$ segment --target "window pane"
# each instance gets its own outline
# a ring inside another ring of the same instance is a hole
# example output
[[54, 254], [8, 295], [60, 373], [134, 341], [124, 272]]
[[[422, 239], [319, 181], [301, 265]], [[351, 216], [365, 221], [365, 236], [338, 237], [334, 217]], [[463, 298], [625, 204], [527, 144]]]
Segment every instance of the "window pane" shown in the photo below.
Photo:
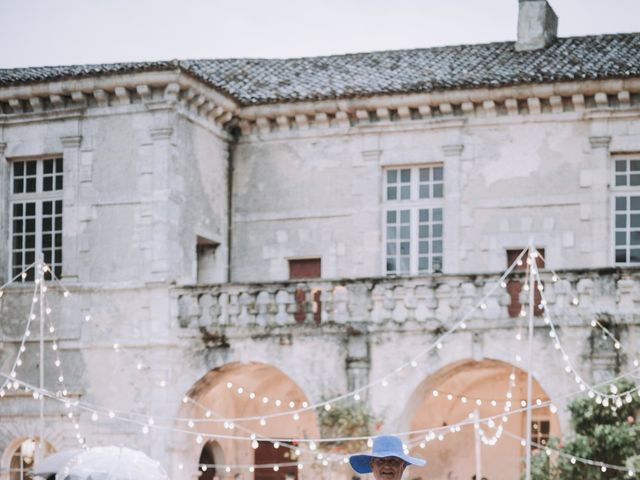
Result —
[[409, 273], [410, 268], [409, 266], [410, 264], [409, 257], [401, 257], [400, 260], [400, 273]]
[[403, 239], [409, 239], [410, 237], [410, 230], [409, 226], [401, 226], [400, 229], [400, 238]]
[[433, 253], [441, 253], [442, 251], [442, 241], [438, 240], [434, 240], [432, 243], [432, 247]]
[[404, 183], [410, 182], [411, 176], [411, 170], [409, 169], [403, 169], [401, 170], [400, 171], [400, 180], [403, 184]]
[[15, 162], [13, 163], [14, 169], [13, 167], [14, 176], [23, 176], [24, 174], [24, 162], [20, 161], [21, 162]]
[[429, 186], [427, 185], [420, 185], [419, 190], [419, 198], [429, 198]]
[[626, 232], [616, 232], [615, 237], [616, 241], [616, 245], [626, 245]]
[[406, 199], [410, 199], [410, 186], [406, 185], [402, 185], [401, 188], [400, 193], [400, 197], [402, 200]]
[[630, 215], [630, 226], [633, 227], [640, 227], [640, 214], [634, 214]]
[[630, 209], [633, 210], [640, 210], [640, 196], [631, 196], [630, 199]]
[[630, 176], [630, 185], [632, 186], [636, 186], [640, 185], [640, 174], [633, 174], [631, 175]]
[[[632, 245], [640, 245], [640, 231], [631, 231], [630, 234], [630, 242], [628, 242]], [[616, 233], [616, 239], [618, 234], [619, 233]]]
[[391, 211], [387, 211], [387, 223], [396, 223], [396, 211], [394, 210], [389, 210]]
[[396, 228], [394, 227], [388, 227], [387, 230], [387, 238], [392, 240], [396, 238]]
[[626, 185], [626, 181], [627, 177], [626, 175], [616, 175], [615, 178], [615, 185], [618, 186], [622, 186]]
[[420, 168], [419, 171], [419, 178], [421, 182], [426, 182], [430, 180], [430, 169], [428, 168]]
[[47, 232], [52, 230], [52, 218], [50, 217], [44, 217], [42, 221], [42, 230]]
[[36, 192], [36, 178], [27, 178], [26, 181], [26, 187], [25, 192], [30, 193]]
[[400, 213], [400, 219], [401, 223], [409, 223], [410, 219], [410, 211], [408, 210], [401, 210]]
[[396, 183], [397, 181], [397, 170], [387, 170], [387, 182], [390, 183]]
[[420, 241], [419, 244], [419, 254], [428, 254], [429, 252], [429, 242], [427, 241]]
[[631, 249], [630, 252], [630, 260], [628, 260], [632, 263], [640, 263], [640, 249]]
[[433, 226], [433, 237], [442, 237], [442, 224], [436, 224], [434, 225]]
[[387, 272], [395, 272], [396, 270], [396, 265], [395, 258], [388, 257], [387, 260], [386, 264]]
[[409, 255], [410, 251], [410, 243], [408, 242], [401, 242], [400, 245], [400, 254], [403, 255]]
[[433, 187], [433, 194], [434, 198], [442, 198], [443, 196], [443, 185], [441, 184], [434, 184]]
[[443, 167], [435, 167], [433, 170], [433, 177], [435, 181], [442, 181], [443, 179]]
[[428, 222], [429, 220], [429, 210], [427, 209], [420, 209], [419, 212], [419, 221], [422, 222]]
[[30, 202], [25, 204], [26, 210], [26, 215], [29, 216], [35, 216], [36, 209], [36, 205], [34, 202]]
[[626, 261], [626, 250], [620, 249], [616, 249], [616, 263], [625, 263]]
[[29, 175], [36, 175], [37, 171], [37, 161], [27, 161], [26, 164], [26, 174]]
[[442, 209], [440, 208], [435, 208], [437, 209], [433, 209], [433, 221], [442, 221]]
[[429, 236], [429, 226], [427, 225], [420, 225], [419, 228], [419, 238], [428, 238]]
[[616, 210], [621, 211], [627, 210], [626, 209], [626, 197], [616, 197], [615, 200], [615, 206]]
[[55, 164], [56, 168], [55, 169], [57, 173], [63, 173], [63, 160], [62, 158], [58, 158], [55, 160]]
[[387, 254], [390, 255], [395, 255], [396, 253], [396, 244], [391, 242], [387, 243]]
[[626, 215], [622, 215], [618, 214], [617, 216], [616, 214], [616, 218], [615, 225], [616, 223], [616, 228], [625, 228], [626, 226]]
[[442, 270], [442, 257], [440, 256], [434, 256], [432, 261], [433, 263], [433, 271], [437, 272]]
[[630, 169], [632, 172], [635, 171], [640, 171], [640, 160], [631, 160], [630, 163]]
[[55, 186], [55, 190], [62, 190], [63, 188], [63, 178], [62, 176], [58, 176], [56, 177]]
[[21, 179], [15, 179], [13, 183], [13, 193], [17, 194], [19, 193], [23, 193], [24, 191], [24, 181]]
[[429, 268], [429, 261], [428, 257], [419, 257], [418, 269], [421, 271], [427, 271]]
[[23, 204], [19, 203], [17, 203], [13, 205], [13, 215], [16, 216], [22, 216], [23, 214]]
[[387, 199], [390, 200], [396, 200], [397, 198], [397, 188], [394, 186], [391, 186], [387, 187]]
[[53, 190], [53, 177], [44, 177], [43, 180], [43, 191], [49, 191]]
[[54, 161], [55, 160], [44, 160], [43, 163], [43, 173], [45, 174], [49, 174], [53, 173]]

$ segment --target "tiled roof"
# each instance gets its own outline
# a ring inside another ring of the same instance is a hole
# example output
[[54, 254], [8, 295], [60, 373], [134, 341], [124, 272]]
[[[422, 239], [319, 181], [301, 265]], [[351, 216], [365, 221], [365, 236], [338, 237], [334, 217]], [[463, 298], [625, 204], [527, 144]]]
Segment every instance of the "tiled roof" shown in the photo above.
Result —
[[244, 105], [358, 97], [380, 94], [420, 93], [450, 89], [492, 87], [541, 82], [636, 77], [640, 75], [640, 33], [561, 38], [545, 49], [522, 52], [516, 51], [514, 42], [494, 43], [289, 59], [213, 59], [97, 65], [0, 69], [0, 86], [32, 83], [69, 78], [78, 78], [110, 74], [173, 69], [179, 68], [217, 89], [226, 93]]

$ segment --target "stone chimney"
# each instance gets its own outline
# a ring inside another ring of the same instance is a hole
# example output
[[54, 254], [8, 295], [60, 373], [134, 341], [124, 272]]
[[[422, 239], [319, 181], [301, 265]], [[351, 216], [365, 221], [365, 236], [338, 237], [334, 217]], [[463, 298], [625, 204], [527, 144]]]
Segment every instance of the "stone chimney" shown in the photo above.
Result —
[[553, 10], [546, 0], [519, 0], [518, 34], [516, 45], [516, 50], [520, 51], [535, 50], [543, 48], [552, 43], [557, 37], [558, 18]]

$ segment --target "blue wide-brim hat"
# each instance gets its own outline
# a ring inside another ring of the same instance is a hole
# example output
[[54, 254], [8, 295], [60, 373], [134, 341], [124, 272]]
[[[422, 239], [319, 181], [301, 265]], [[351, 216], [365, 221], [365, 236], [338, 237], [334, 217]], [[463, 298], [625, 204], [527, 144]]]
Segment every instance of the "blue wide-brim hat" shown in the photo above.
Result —
[[395, 457], [399, 458], [408, 464], [422, 466], [426, 464], [426, 460], [405, 455], [402, 442], [399, 437], [388, 435], [374, 437], [372, 451], [370, 454], [362, 454], [352, 455], [349, 459], [351, 466], [357, 473], [364, 474], [372, 472], [370, 462], [372, 458]]

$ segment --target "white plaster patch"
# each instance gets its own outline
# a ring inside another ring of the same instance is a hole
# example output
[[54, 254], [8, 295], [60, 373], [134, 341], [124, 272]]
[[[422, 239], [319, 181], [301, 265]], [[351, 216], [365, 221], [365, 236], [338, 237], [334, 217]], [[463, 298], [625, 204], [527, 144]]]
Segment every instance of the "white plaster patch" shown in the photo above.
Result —
[[562, 236], [562, 243], [563, 247], [567, 248], [571, 248], [575, 246], [575, 237], [573, 232], [564, 232]]
[[285, 243], [288, 239], [288, 235], [286, 230], [278, 230], [276, 233], [276, 238], [278, 243]]

